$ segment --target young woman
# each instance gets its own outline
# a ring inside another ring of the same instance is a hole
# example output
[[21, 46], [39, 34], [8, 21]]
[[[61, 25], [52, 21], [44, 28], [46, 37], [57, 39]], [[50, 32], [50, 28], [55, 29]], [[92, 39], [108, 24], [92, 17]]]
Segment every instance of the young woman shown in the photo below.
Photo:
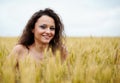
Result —
[[67, 55], [67, 51], [65, 45], [63, 43], [64, 37], [64, 33], [63, 35], [64, 28], [63, 24], [60, 19], [59, 17], [52, 9], [46, 8], [45, 10], [41, 10], [33, 14], [32, 16], [25, 27], [23, 31], [22, 35], [19, 40], [17, 45], [14, 48], [12, 52], [12, 54], [16, 54], [17, 56], [17, 60], [18, 60], [23, 57], [23, 59], [25, 55], [30, 55], [36, 60], [42, 60], [44, 55], [44, 52], [47, 48], [47, 52], [50, 48], [52, 51], [53, 55], [55, 55], [57, 50], [59, 50], [61, 54], [61, 60], [63, 61], [65, 60]]

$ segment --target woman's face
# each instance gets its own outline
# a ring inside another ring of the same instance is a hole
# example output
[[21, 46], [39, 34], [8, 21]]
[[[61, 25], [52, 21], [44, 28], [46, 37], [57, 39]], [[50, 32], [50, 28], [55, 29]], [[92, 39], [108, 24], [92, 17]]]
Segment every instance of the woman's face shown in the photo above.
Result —
[[55, 24], [54, 19], [46, 15], [44, 15], [40, 17], [35, 24], [35, 26], [33, 30], [32, 31], [34, 34], [34, 40], [40, 43], [45, 44], [49, 44], [49, 43], [53, 38], [55, 34]]

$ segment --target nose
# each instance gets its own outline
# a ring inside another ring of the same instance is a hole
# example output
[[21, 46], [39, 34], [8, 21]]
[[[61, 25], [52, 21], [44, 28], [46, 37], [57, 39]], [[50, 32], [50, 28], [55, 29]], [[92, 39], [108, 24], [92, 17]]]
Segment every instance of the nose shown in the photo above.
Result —
[[46, 33], [50, 33], [50, 28], [47, 28], [46, 31]]

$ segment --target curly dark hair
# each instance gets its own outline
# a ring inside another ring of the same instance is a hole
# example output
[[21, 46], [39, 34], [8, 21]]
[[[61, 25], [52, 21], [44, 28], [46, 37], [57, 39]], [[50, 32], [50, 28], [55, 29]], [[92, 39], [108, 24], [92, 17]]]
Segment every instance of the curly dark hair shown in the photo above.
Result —
[[59, 15], [55, 13], [52, 9], [48, 8], [47, 8], [43, 10], [40, 10], [34, 13], [27, 23], [19, 40], [18, 43], [23, 45], [26, 46], [29, 50], [29, 46], [33, 44], [34, 42], [34, 33], [33, 35], [32, 31], [34, 28], [35, 24], [40, 17], [44, 15], [46, 15], [53, 18], [55, 22], [55, 28], [56, 26], [55, 30], [55, 34], [54, 38], [50, 41], [49, 46], [50, 47], [51, 47], [53, 54], [57, 49], [61, 48], [61, 47], [63, 43], [64, 35], [64, 26], [59, 16], [57, 16]]

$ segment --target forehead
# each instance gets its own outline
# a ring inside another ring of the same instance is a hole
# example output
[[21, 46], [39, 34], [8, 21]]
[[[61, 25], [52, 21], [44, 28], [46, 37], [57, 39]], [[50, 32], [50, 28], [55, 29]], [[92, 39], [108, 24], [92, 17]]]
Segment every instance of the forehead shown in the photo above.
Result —
[[38, 19], [36, 23], [43, 24], [45, 24], [55, 26], [55, 23], [53, 18], [49, 16], [45, 15], [42, 16]]

